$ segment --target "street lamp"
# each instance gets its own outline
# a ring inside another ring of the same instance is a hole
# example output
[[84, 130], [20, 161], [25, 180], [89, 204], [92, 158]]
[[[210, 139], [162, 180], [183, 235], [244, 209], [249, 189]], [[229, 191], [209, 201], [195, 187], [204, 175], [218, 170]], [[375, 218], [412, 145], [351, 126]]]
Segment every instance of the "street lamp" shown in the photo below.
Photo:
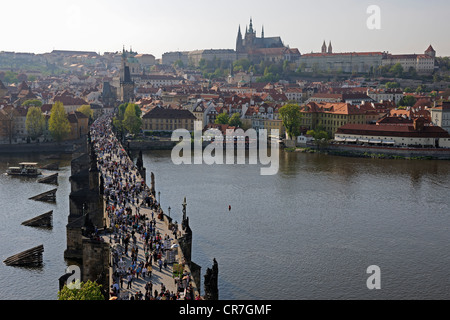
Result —
[[168, 209], [169, 217], [170, 219], [170, 214], [171, 208], [169, 205]]
[[158, 191], [158, 202], [160, 205], [160, 191]]

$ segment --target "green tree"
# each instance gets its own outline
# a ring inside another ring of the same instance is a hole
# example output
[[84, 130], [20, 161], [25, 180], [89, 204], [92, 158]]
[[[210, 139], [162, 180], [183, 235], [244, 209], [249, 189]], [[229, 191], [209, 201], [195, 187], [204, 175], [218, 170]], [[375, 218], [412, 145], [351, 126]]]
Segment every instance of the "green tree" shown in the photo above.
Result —
[[42, 135], [44, 131], [45, 127], [45, 117], [41, 110], [41, 108], [36, 106], [37, 107], [29, 107], [26, 118], [26, 129], [30, 137], [34, 140]]
[[413, 92], [412, 88], [408, 87], [407, 86], [404, 90], [405, 93], [412, 93]]
[[94, 114], [92, 109], [90, 105], [82, 105], [76, 110], [82, 113], [88, 117], [88, 118], [93, 119]]
[[137, 116], [136, 111], [135, 104], [134, 104], [129, 103], [127, 107], [124, 114], [123, 126], [126, 130], [132, 134], [136, 134], [140, 132], [142, 126], [142, 122], [141, 118]]
[[16, 83], [18, 82], [18, 80], [17, 78], [18, 74], [14, 72], [10, 71], [6, 71], [5, 74], [4, 78], [5, 82], [9, 84]]
[[409, 106], [413, 107], [416, 102], [416, 100], [413, 96], [409, 95], [406, 95], [399, 101], [398, 105], [401, 106]]
[[51, 135], [57, 142], [61, 142], [63, 140], [70, 134], [71, 128], [69, 123], [67, 114], [62, 103], [58, 101], [52, 106], [51, 113], [49, 121], [49, 130]]
[[230, 118], [228, 122], [229, 125], [233, 127], [240, 127], [242, 126], [242, 122], [240, 118], [240, 113], [234, 113]]
[[389, 69], [389, 72], [393, 74], [398, 77], [402, 76], [404, 71], [404, 70], [401, 64], [399, 63], [398, 63], [394, 65]]
[[182, 60], [180, 59], [179, 59], [173, 63], [173, 67], [177, 69], [182, 68], [184, 68], [184, 64]]
[[302, 115], [300, 112], [300, 107], [296, 104], [287, 104], [279, 109], [279, 114], [288, 135], [292, 139], [300, 134], [300, 128]]
[[215, 120], [215, 124], [228, 124], [230, 119], [229, 115], [226, 113], [222, 113], [218, 115]]
[[244, 71], [248, 71], [253, 66], [250, 60], [246, 59], [242, 59], [235, 61], [233, 64], [233, 71], [235, 72]]
[[28, 106], [40, 107], [42, 106], [42, 102], [40, 100], [36, 99], [29, 99], [31, 100], [27, 100], [22, 103], [22, 107], [23, 106], [29, 107]]
[[62, 290], [58, 292], [58, 300], [73, 300], [77, 301], [84, 300], [106, 300], [102, 293], [101, 288], [102, 286], [90, 280], [79, 283], [79, 289], [73, 288], [71, 289], [65, 285]]
[[135, 104], [131, 103], [124, 103], [118, 106], [118, 119], [120, 120], [124, 120], [125, 112], [128, 106], [131, 105], [134, 107], [136, 116], [139, 117], [141, 116], [142, 112], [139, 106]]
[[429, 92], [430, 90], [424, 85], [420, 85], [416, 88], [415, 92], [418, 93]]
[[315, 130], [311, 130], [307, 131], [307, 135], [312, 136], [314, 139], [314, 143], [319, 147], [323, 147], [327, 145], [328, 143], [329, 137], [328, 132], [326, 132], [323, 128], [319, 126]]
[[400, 88], [400, 84], [397, 82], [387, 82], [385, 85], [386, 89], [393, 89]]

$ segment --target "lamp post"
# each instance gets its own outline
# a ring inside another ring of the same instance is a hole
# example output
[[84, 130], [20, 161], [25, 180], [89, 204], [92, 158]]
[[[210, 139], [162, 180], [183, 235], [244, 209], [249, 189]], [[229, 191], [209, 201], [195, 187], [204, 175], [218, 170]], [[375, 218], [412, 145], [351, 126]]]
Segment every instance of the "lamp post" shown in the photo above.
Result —
[[170, 214], [171, 208], [169, 205], [168, 209], [169, 217], [170, 219]]
[[160, 191], [158, 191], [158, 202], [160, 205]]

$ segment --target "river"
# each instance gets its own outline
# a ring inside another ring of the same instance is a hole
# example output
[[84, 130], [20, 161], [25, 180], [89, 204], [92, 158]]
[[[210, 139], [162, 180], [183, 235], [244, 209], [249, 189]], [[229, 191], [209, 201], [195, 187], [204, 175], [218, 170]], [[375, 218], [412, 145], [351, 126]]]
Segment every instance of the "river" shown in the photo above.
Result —
[[[173, 165], [169, 151], [149, 151], [144, 153], [144, 165], [147, 170], [147, 181], [150, 182], [150, 172], [155, 172], [156, 190], [163, 208], [174, 220], [181, 222], [183, 198], [187, 198], [187, 213], [193, 233], [193, 261], [202, 266], [202, 292], [206, 268], [211, 267], [214, 257], [219, 265], [219, 299], [237, 300], [270, 299], [279, 300], [316, 299], [449, 299], [450, 231], [450, 162], [364, 159], [310, 154], [280, 152], [280, 171], [274, 176], [260, 176], [260, 165]], [[15, 268], [0, 264], [0, 299], [35, 299], [52, 300], [57, 298], [58, 280], [66, 266], [63, 256], [66, 245], [65, 229], [69, 208], [68, 196], [70, 192], [70, 158], [63, 158], [60, 172], [56, 204], [41, 203], [27, 199], [54, 187], [39, 183], [35, 180], [0, 175], [1, 231], [0, 257], [2, 261], [9, 256], [40, 244], [44, 244], [44, 266], [39, 269]], [[54, 209], [53, 229], [48, 231], [22, 226], [21, 222]], [[0, 173], [5, 172], [8, 163], [12, 165], [20, 161], [36, 161], [44, 164], [55, 161], [40, 155], [20, 156], [0, 156]], [[373, 265], [379, 266], [381, 273], [381, 290], [369, 290], [366, 284], [368, 277], [367, 268]]]
[[[187, 212], [193, 232], [193, 261], [201, 265], [203, 275], [215, 257], [219, 265], [219, 298], [225, 299], [450, 299], [450, 231], [450, 162], [442, 161], [377, 160], [298, 153], [280, 153], [280, 171], [275, 176], [261, 176], [257, 165], [173, 165], [168, 151], [145, 152], [144, 161], [148, 176], [155, 172], [156, 190], [160, 192], [161, 203], [165, 212], [171, 207], [171, 217], [180, 222], [183, 197], [187, 197]], [[369, 290], [366, 283], [371, 274], [367, 273], [368, 266], [377, 265], [381, 271], [381, 290]]]

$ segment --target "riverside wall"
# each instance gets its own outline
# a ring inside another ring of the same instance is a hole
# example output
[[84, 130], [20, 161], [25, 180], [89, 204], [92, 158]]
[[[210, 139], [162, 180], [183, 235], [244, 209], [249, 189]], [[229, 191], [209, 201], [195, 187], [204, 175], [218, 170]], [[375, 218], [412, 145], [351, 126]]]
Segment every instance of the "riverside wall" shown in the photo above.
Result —
[[334, 155], [355, 156], [368, 156], [372, 155], [385, 156], [397, 158], [422, 158], [440, 160], [450, 160], [450, 149], [446, 148], [405, 148], [393, 147], [371, 146], [345, 145], [330, 145], [327, 147], [320, 150]]
[[8, 144], [0, 144], [0, 154], [17, 153], [55, 153], [59, 154], [61, 153], [70, 154], [74, 152], [86, 139], [81, 139], [79, 140], [67, 141], [59, 143], [51, 142], [40, 143], [36, 143]]

